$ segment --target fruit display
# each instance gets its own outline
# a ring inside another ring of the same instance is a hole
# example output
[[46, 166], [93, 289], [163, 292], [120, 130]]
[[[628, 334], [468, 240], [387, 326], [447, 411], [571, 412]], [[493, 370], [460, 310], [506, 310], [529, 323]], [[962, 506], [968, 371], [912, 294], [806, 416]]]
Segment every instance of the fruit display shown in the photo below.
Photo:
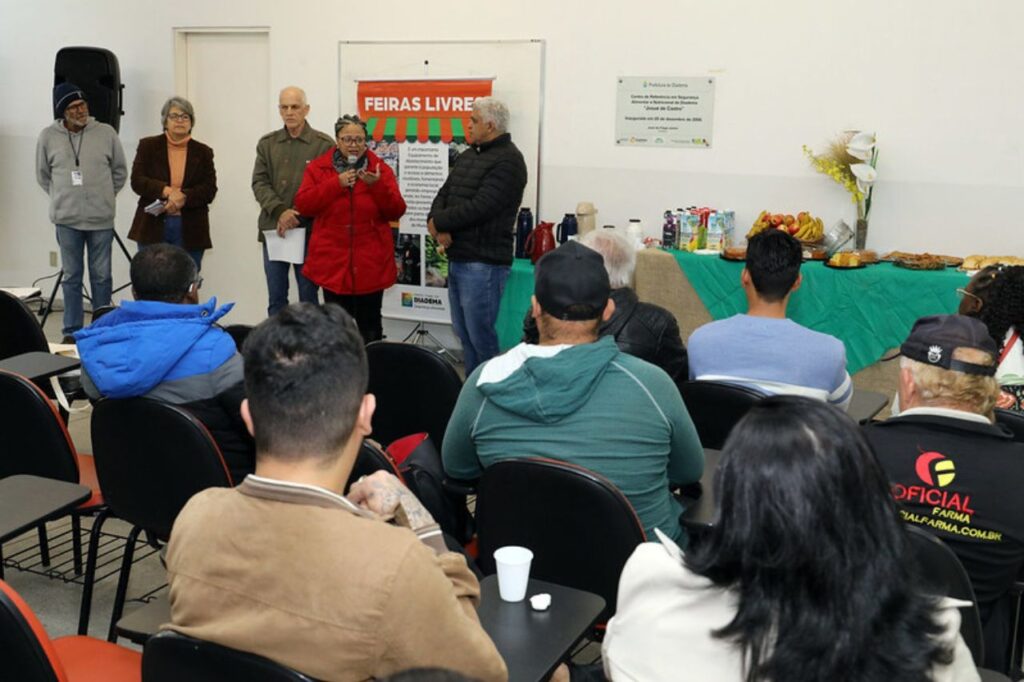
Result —
[[805, 242], [817, 242], [824, 238], [824, 227], [822, 219], [814, 217], [808, 212], [803, 211], [794, 216], [790, 214], [773, 214], [767, 211], [761, 211], [747, 235], [748, 239], [764, 230], [773, 228], [784, 230], [798, 239]]

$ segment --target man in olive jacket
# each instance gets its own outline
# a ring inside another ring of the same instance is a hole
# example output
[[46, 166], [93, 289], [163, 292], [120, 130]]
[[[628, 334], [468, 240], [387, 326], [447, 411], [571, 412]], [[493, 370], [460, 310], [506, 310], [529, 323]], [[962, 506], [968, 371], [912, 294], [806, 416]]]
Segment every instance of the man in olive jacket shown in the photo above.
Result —
[[499, 348], [495, 327], [500, 301], [512, 262], [514, 225], [527, 180], [526, 163], [507, 131], [509, 113], [506, 104], [489, 97], [475, 99], [468, 135], [473, 145], [460, 155], [433, 202], [428, 220], [428, 231], [446, 251], [449, 259], [448, 289], [453, 327], [463, 346], [466, 373], [498, 354]]
[[[281, 128], [265, 135], [258, 141], [251, 185], [256, 199], [261, 208], [258, 221], [258, 239], [263, 243], [263, 260], [268, 292], [268, 316], [272, 316], [288, 303], [289, 286], [288, 275], [290, 263], [270, 260], [265, 242], [264, 232], [275, 231], [283, 237], [288, 230], [305, 227], [307, 249], [313, 221], [300, 215], [291, 204], [301, 184], [307, 164], [335, 145], [331, 137], [312, 128], [306, 120], [310, 110], [305, 93], [300, 87], [288, 86], [281, 91], [279, 97], [279, 112], [284, 124]], [[297, 286], [299, 301], [317, 303], [317, 286], [302, 275], [302, 264], [293, 264], [293, 268]]]

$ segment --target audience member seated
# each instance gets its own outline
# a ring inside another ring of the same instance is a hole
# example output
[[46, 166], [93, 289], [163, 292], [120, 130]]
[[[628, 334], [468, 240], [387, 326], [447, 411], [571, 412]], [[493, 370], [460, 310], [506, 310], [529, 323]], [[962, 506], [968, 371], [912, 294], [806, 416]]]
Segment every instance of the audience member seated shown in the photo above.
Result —
[[768, 394], [794, 394], [817, 398], [846, 410], [852, 396], [853, 386], [846, 369], [845, 347], [835, 337], [808, 329], [785, 317], [790, 296], [801, 286], [802, 248], [795, 238], [779, 230], [767, 230], [751, 238], [747, 247], [746, 264], [741, 274], [741, 282], [748, 301], [748, 313], [713, 322], [696, 329], [689, 339], [689, 374], [691, 379], [721, 381], [749, 385]]
[[703, 450], [677, 388], [664, 371], [619, 349], [611, 337], [598, 338], [599, 325], [613, 316], [615, 304], [610, 295], [609, 278], [599, 253], [572, 241], [545, 255], [537, 264], [532, 309], [539, 331], [539, 345], [521, 344], [481, 366], [467, 378], [446, 432], [442, 454], [447, 475], [460, 479], [475, 479], [487, 465], [509, 457], [543, 456], [577, 464], [606, 477], [630, 500], [648, 534], [656, 527], [675, 540], [686, 543], [679, 519], [684, 507], [670, 494], [669, 484], [686, 484], [700, 479], [703, 468]]
[[617, 615], [609, 622], [602, 652], [609, 679], [652, 682], [686, 679], [722, 682], [855, 680], [859, 682], [893, 682], [897, 680], [979, 680], [971, 656], [959, 634], [958, 601], [919, 594], [907, 534], [896, 513], [882, 469], [854, 423], [834, 408], [802, 396], [767, 397], [736, 425], [724, 447], [717, 475], [718, 522], [686, 556], [666, 537], [640, 545], [625, 566], [620, 583]]
[[198, 295], [202, 281], [192, 258], [181, 247], [158, 243], [138, 252], [131, 261], [130, 274], [134, 301], [127, 301], [75, 335], [82, 364], [83, 385], [90, 397], [127, 398], [141, 396], [175, 404], [187, 409], [207, 427], [219, 447], [236, 483], [254, 470], [254, 445], [238, 411], [244, 395], [243, 362], [231, 337], [215, 323], [232, 309], [233, 303], [217, 308], [215, 297], [200, 305]]
[[1001, 387], [1001, 394], [996, 407], [1024, 412], [1024, 312], [1024, 266], [993, 265], [982, 269], [972, 277], [966, 288], [958, 291], [963, 295], [959, 310], [960, 314], [978, 318], [985, 324], [994, 340], [998, 343], [999, 361], [995, 376]]
[[235, 488], [208, 489], [191, 498], [175, 522], [167, 554], [172, 629], [197, 638], [262, 655], [321, 680], [357, 681], [383, 677], [413, 667], [445, 667], [485, 681], [507, 680], [506, 666], [476, 617], [480, 589], [463, 556], [446, 550], [436, 521], [394, 475], [380, 471], [356, 481], [347, 498], [342, 495], [364, 436], [369, 434], [375, 400], [366, 393], [368, 370], [362, 337], [352, 317], [335, 304], [298, 303], [287, 307], [252, 331], [245, 345], [245, 400], [241, 412], [257, 443], [256, 471]]
[[974, 587], [985, 632], [987, 667], [1002, 669], [1009, 633], [1010, 622], [1008, 593], [1024, 562], [1024, 444], [1016, 443], [1007, 429], [993, 423], [993, 410], [1000, 390], [994, 377], [997, 346], [982, 321], [958, 315], [924, 317], [918, 320], [901, 348], [899, 392], [901, 415], [867, 426], [865, 431], [892, 483], [892, 491], [904, 519], [938, 536], [954, 550], [967, 572]]
[[[676, 319], [668, 310], [656, 305], [639, 301], [637, 294], [630, 286], [636, 266], [636, 248], [619, 234], [609, 230], [594, 230], [577, 240], [582, 244], [597, 251], [602, 257], [609, 276], [611, 291], [610, 297], [615, 302], [615, 309], [610, 319], [601, 323], [598, 337], [612, 336], [620, 350], [645, 360], [661, 368], [677, 383], [687, 380], [688, 374], [687, 351], [681, 339]], [[528, 311], [523, 324], [523, 342], [538, 344], [538, 330], [532, 311]]]

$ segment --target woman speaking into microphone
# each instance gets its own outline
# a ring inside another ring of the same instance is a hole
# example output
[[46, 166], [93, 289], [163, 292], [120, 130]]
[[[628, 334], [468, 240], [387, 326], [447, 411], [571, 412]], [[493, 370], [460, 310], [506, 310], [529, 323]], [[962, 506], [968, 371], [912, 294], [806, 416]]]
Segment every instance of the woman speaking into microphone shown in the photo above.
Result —
[[314, 221], [303, 272], [304, 276], [323, 289], [325, 302], [338, 303], [353, 316], [366, 344], [382, 338], [381, 306], [383, 291], [394, 284], [397, 277], [391, 221], [396, 221], [405, 213], [406, 205], [400, 193], [394, 172], [366, 147], [366, 125], [357, 115], [348, 115], [340, 117], [335, 125], [337, 147], [309, 163], [294, 201], [295, 208], [301, 215], [313, 217]]

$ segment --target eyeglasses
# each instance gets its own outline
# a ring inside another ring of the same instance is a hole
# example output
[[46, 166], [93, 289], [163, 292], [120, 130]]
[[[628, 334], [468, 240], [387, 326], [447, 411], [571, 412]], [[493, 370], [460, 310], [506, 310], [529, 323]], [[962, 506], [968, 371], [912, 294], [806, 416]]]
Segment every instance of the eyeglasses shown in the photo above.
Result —
[[979, 307], [984, 303], [983, 299], [971, 292], [963, 288], [959, 288], [955, 290], [957, 294], [962, 300], [965, 297], [969, 297], [973, 299], [978, 303]]
[[172, 113], [167, 116], [168, 120], [183, 121], [191, 121], [191, 116], [186, 113]]
[[366, 137], [346, 136], [342, 136], [337, 139], [343, 144], [349, 145], [366, 144]]
[[203, 278], [201, 276], [194, 280], [190, 284], [190, 289], [194, 287], [194, 290], [197, 291], [200, 289], [203, 283]]
[[82, 109], [86, 109], [88, 105], [86, 101], [83, 100], [76, 103], [69, 105], [65, 108], [65, 111], [77, 110]]

